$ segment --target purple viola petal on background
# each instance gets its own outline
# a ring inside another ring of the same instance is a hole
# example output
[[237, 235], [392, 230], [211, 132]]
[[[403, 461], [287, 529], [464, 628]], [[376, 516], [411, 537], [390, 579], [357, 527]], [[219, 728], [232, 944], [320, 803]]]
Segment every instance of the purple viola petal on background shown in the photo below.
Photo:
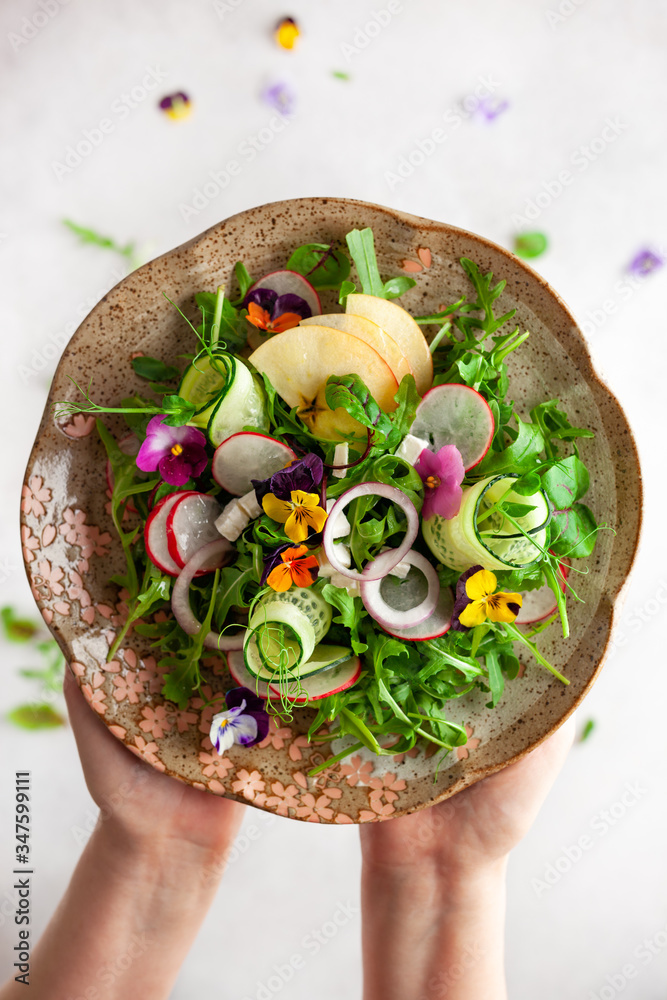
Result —
[[302, 459], [285, 469], [273, 474], [270, 480], [270, 492], [280, 499], [286, 500], [290, 499], [291, 491], [300, 490], [308, 493], [317, 492], [316, 488], [321, 483], [324, 471], [322, 459], [314, 453], [309, 453]]
[[473, 575], [484, 568], [480, 565], [475, 565], [464, 572], [459, 578], [456, 585], [455, 599], [451, 622], [451, 629], [455, 631], [469, 631], [469, 628], [461, 623], [459, 617], [462, 612], [471, 601], [466, 592], [466, 581]]
[[243, 306], [247, 308], [250, 303], [254, 303], [271, 315], [275, 304], [278, 298], [278, 294], [274, 290], [267, 288], [260, 287], [253, 290], [249, 291], [243, 301]]
[[293, 293], [286, 293], [278, 297], [273, 308], [272, 319], [276, 319], [281, 315], [285, 313], [295, 313], [301, 315], [303, 319], [312, 316], [312, 310], [306, 301], [301, 297]]
[[663, 258], [651, 249], [646, 248], [640, 251], [633, 259], [628, 267], [628, 271], [639, 276], [645, 276], [662, 267], [665, 262]]
[[264, 702], [251, 689], [244, 687], [238, 687], [229, 690], [225, 695], [225, 699], [228, 709], [236, 708], [240, 707], [245, 702], [246, 709], [249, 711], [257, 711], [264, 710]]
[[261, 95], [263, 101], [276, 110], [288, 116], [293, 114], [295, 109], [296, 95], [286, 82], [279, 81], [265, 88]]

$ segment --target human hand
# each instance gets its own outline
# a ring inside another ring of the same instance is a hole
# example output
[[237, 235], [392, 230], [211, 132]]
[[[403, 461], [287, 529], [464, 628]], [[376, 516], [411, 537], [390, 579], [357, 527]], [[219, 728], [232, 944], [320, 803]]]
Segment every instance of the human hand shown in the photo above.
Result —
[[439, 804], [391, 821], [360, 826], [360, 833], [364, 862], [376, 866], [399, 867], [435, 863], [453, 875], [459, 871], [467, 875], [503, 860], [528, 832], [571, 747], [575, 730], [574, 718], [570, 717], [555, 733], [534, 750], [515, 763], [480, 781]]
[[543, 744], [514, 764], [481, 781], [437, 805], [397, 819], [361, 826], [362, 867], [362, 910], [365, 1000], [424, 1000], [447, 995], [448, 1000], [502, 1000], [506, 995], [504, 975], [504, 945], [505, 873], [508, 854], [526, 834], [557, 775], [573, 742], [574, 720], [570, 719]]
[[112, 828], [116, 839], [152, 853], [159, 844], [174, 846], [188, 844], [209, 854], [212, 859], [228, 850], [240, 825], [245, 808], [242, 804], [192, 787], [158, 771], [131, 753], [105, 726], [90, 709], [70, 671], [65, 669], [64, 692], [72, 728], [76, 741], [87, 786], [93, 799], [100, 808], [104, 823]]

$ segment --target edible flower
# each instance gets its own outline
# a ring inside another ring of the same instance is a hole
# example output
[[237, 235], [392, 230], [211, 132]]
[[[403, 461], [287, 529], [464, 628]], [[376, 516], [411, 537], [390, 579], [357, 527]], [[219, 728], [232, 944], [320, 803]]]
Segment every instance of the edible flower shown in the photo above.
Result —
[[266, 87], [262, 93], [262, 98], [268, 105], [286, 116], [291, 116], [294, 112], [296, 99], [294, 93], [287, 83], [280, 81]]
[[192, 106], [191, 101], [187, 94], [183, 92], [178, 92], [173, 94], [165, 96], [159, 103], [159, 108], [172, 119], [182, 119], [190, 115]]
[[274, 36], [277, 44], [282, 48], [289, 50], [293, 49], [300, 35], [300, 31], [296, 22], [292, 17], [285, 17], [279, 21], [276, 27]]
[[425, 494], [422, 510], [422, 519], [427, 520], [436, 514], [449, 520], [459, 513], [462, 495], [462, 483], [465, 473], [465, 469], [459, 450], [453, 445], [444, 445], [436, 454], [427, 449], [422, 450], [415, 467], [424, 484]]
[[210, 729], [210, 740], [218, 754], [222, 754], [235, 743], [248, 747], [260, 742], [267, 736], [269, 728], [269, 718], [264, 706], [264, 702], [249, 689], [244, 687], [238, 687], [227, 692], [225, 697], [227, 706], [227, 710], [218, 713], [213, 716]]
[[318, 576], [319, 564], [317, 557], [311, 554], [309, 549], [305, 544], [297, 547], [286, 546], [270, 555], [265, 561], [265, 568], [261, 583], [267, 583], [274, 590], [278, 592], [287, 591], [293, 583], [298, 587], [306, 588], [312, 585]]
[[257, 328], [272, 333], [281, 333], [298, 325], [302, 320], [311, 316], [312, 312], [307, 302], [299, 296], [293, 293], [287, 293], [280, 295], [272, 289], [264, 288], [258, 288], [249, 292], [242, 303], [248, 310], [247, 317], [248, 321]]
[[644, 276], [663, 266], [665, 262], [661, 256], [652, 250], [647, 248], [640, 251], [633, 259], [628, 268], [629, 272], [640, 276]]
[[182, 486], [191, 478], [195, 478], [201, 474], [206, 466], [207, 458], [205, 447], [206, 439], [204, 434], [196, 428], [187, 426], [168, 426], [163, 423], [167, 415], [157, 415], [151, 419], [148, 425], [145, 439], [137, 455], [136, 462], [138, 468], [145, 472], [159, 471], [164, 481], [175, 486]]
[[302, 542], [307, 538], [309, 529], [320, 532], [323, 528], [328, 516], [326, 510], [319, 505], [320, 498], [318, 494], [308, 493], [301, 490], [291, 490], [290, 500], [283, 500], [271, 493], [267, 493], [262, 500], [262, 505], [266, 514], [274, 520], [284, 524], [284, 529], [288, 538], [295, 542]]
[[282, 500], [290, 499], [291, 492], [295, 490], [301, 490], [311, 494], [321, 484], [324, 471], [322, 459], [314, 453], [308, 453], [302, 459], [294, 461], [265, 480], [251, 480], [257, 497], [258, 503], [262, 503], [264, 497], [269, 493]]
[[512, 623], [516, 618], [522, 605], [522, 595], [517, 593], [495, 592], [497, 585], [497, 578], [491, 571], [483, 569], [480, 565], [475, 565], [461, 575], [457, 583], [456, 594], [451, 627], [456, 631], [463, 631], [482, 624], [487, 620], [497, 623]]

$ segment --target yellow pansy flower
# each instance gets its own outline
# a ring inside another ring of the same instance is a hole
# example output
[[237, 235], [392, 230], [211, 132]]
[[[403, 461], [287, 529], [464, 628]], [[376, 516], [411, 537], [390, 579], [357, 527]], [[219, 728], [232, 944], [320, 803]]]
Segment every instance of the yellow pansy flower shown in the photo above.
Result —
[[262, 501], [263, 509], [268, 516], [277, 521], [285, 524], [285, 533], [289, 539], [295, 542], [303, 542], [308, 536], [308, 529], [313, 528], [315, 532], [321, 531], [327, 519], [327, 512], [320, 506], [318, 494], [309, 493], [299, 490], [295, 490], [290, 492], [290, 500], [281, 500], [271, 493], [266, 494]]
[[466, 580], [465, 589], [469, 602], [460, 612], [458, 616], [460, 623], [469, 629], [482, 624], [487, 620], [498, 623], [511, 623], [516, 619], [522, 604], [522, 595], [517, 593], [495, 592], [497, 585], [497, 578], [490, 570], [481, 569]]

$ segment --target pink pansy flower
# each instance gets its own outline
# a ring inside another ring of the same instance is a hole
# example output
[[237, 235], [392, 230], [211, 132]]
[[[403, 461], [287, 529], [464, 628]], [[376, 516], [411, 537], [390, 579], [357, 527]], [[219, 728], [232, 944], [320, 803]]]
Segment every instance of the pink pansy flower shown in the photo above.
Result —
[[202, 432], [196, 428], [187, 426], [173, 427], [164, 424], [165, 415], [157, 415], [151, 419], [148, 425], [146, 439], [142, 444], [136, 459], [136, 463], [139, 469], [146, 472], [158, 471], [166, 483], [176, 486], [183, 486], [191, 477], [195, 478], [202, 473], [207, 463], [207, 457], [205, 449], [206, 438]]
[[426, 521], [436, 514], [449, 520], [459, 513], [462, 495], [461, 484], [466, 473], [460, 453], [455, 445], [445, 445], [435, 454], [427, 449], [422, 450], [415, 467], [424, 484], [425, 494], [421, 517]]

